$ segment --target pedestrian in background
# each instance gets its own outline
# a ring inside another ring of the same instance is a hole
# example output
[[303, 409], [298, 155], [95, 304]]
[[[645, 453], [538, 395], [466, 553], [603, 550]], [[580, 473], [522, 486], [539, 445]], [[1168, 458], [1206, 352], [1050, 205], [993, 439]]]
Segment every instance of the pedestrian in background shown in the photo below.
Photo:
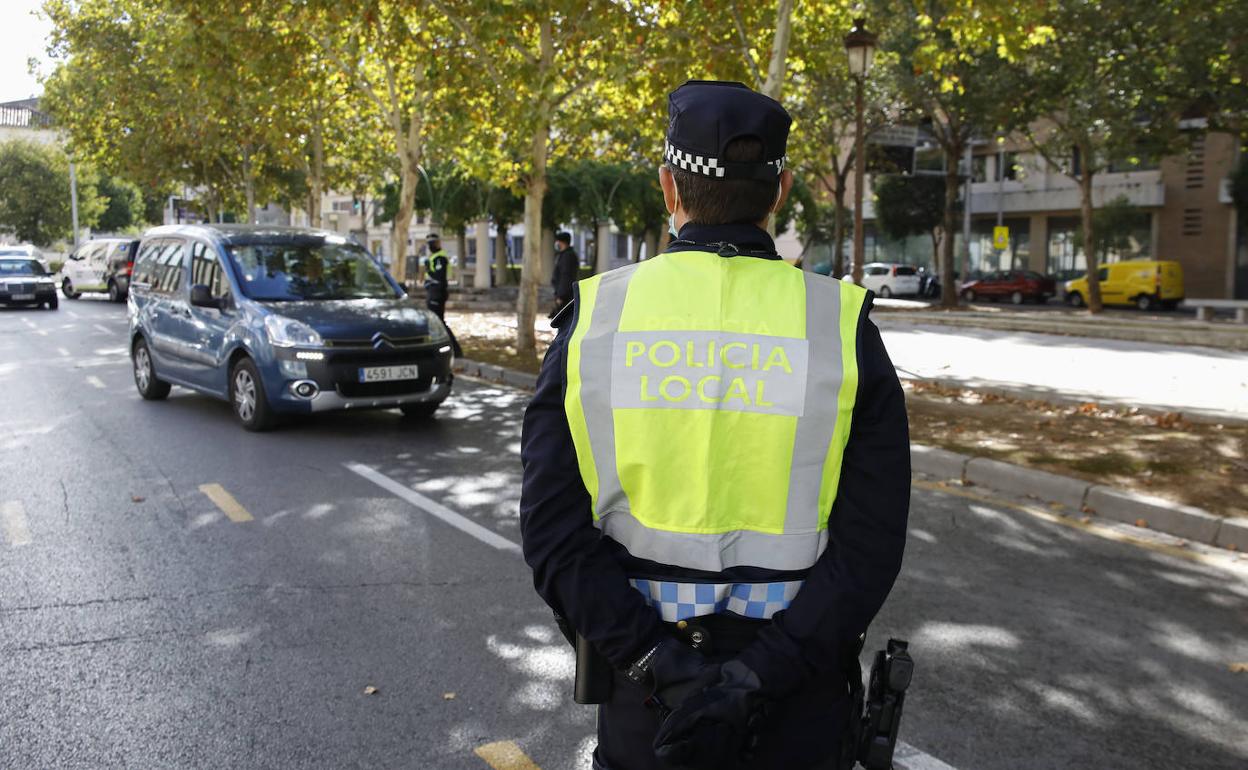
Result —
[[553, 309], [549, 315], [553, 318], [566, 305], [571, 302], [573, 295], [573, 287], [578, 277], [579, 269], [579, 258], [576, 252], [571, 246], [572, 238], [570, 233], [561, 231], [555, 235], [555, 262], [552, 277], [552, 285], [555, 297]]
[[779, 103], [738, 83], [690, 81], [671, 94], [661, 186], [676, 237], [662, 255], [578, 282], [573, 300], [551, 321], [557, 330], [525, 416], [521, 445], [524, 475], [520, 507], [523, 549], [540, 595], [576, 632], [580, 663], [582, 639], [605, 660], [608, 694], [599, 695], [597, 770], [673, 768], [799, 770], [845, 767], [851, 717], [850, 676], [856, 676], [860, 641], [899, 573], [906, 532], [910, 478], [908, 427], [903, 394], [876, 327], [870, 322], [871, 294], [858, 286], [794, 268], [781, 259], [765, 226], [792, 188], [785, 154], [791, 118]]

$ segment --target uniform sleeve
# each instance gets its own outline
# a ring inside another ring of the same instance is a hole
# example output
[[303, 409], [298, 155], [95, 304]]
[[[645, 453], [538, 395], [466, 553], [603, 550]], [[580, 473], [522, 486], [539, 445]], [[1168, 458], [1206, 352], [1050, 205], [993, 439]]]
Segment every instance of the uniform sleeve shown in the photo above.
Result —
[[859, 342], [860, 388], [844, 456], [840, 484], [829, 522], [829, 544], [788, 609], [777, 614], [740, 657], [757, 672], [767, 694], [780, 698], [800, 688], [806, 682], [835, 673], [855, 651], [857, 638], [865, 632], [891, 590], [900, 569], [906, 534], [911, 479], [907, 414], [902, 389], [875, 324], [863, 320]]
[[534, 397], [526, 410], [521, 443], [524, 472], [520, 506], [522, 544], [525, 560], [533, 570], [535, 589], [551, 608], [564, 617], [618, 668], [626, 668], [667, 635], [656, 613], [632, 586], [612, 553], [620, 547], [604, 537], [592, 523], [591, 500], [579, 473], [575, 449], [564, 409], [565, 352], [571, 324], [565, 321], [543, 362]]

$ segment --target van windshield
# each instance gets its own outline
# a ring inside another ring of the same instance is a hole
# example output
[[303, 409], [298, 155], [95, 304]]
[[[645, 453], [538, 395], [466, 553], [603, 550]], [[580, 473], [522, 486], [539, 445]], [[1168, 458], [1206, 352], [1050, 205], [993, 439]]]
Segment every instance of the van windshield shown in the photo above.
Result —
[[249, 298], [260, 301], [337, 300], [342, 299], [391, 299], [399, 296], [382, 271], [364, 249], [355, 244], [301, 240], [283, 243], [264, 243], [227, 246], [227, 251], [235, 266], [243, 293]]

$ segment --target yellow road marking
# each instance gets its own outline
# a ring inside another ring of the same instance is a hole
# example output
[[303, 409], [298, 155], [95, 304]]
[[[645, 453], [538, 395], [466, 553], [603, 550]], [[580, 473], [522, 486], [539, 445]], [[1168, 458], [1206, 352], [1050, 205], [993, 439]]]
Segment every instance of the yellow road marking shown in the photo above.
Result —
[[1079, 518], [1057, 515], [1036, 507], [933, 482], [914, 479], [913, 485], [922, 489], [964, 498], [987, 504], [1014, 509], [1040, 519], [1075, 529], [1081, 530], [1102, 538], [1131, 545], [1183, 559], [1235, 570], [1248, 572], [1248, 564], [1242, 563], [1238, 556], [1201, 552], [1132, 535], [1119, 529], [1092, 521], [1086, 522]]
[[541, 770], [513, 741], [500, 741], [480, 746], [475, 750], [475, 754], [496, 770]]
[[6, 538], [12, 546], [28, 545], [31, 541], [31, 536], [23, 504], [19, 501], [8, 501], [0, 504], [0, 523], [3, 527]]
[[212, 483], [200, 485], [199, 490], [204, 494], [232, 521], [238, 523], [252, 521], [253, 517], [234, 497], [219, 484]]

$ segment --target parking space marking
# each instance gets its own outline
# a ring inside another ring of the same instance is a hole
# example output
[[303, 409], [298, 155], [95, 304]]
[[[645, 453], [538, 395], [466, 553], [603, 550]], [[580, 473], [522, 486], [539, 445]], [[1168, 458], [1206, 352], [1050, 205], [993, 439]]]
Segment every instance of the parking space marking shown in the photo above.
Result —
[[97, 377], [93, 375], [86, 376], [86, 382], [90, 385], [99, 389], [105, 389], [105, 383]]
[[420, 509], [426, 513], [499, 550], [521, 553], [520, 546], [464, 516], [394, 480], [366, 465], [358, 463], [345, 463], [348, 469]]
[[500, 741], [479, 746], [473, 752], [495, 770], [540, 770], [539, 766], [534, 763], [513, 741]]
[[254, 520], [253, 516], [227, 491], [221, 485], [214, 483], [199, 485], [199, 490], [205, 495], [233, 522], [240, 523]]
[[21, 546], [30, 544], [31, 536], [24, 507], [20, 501], [7, 501], [0, 504], [0, 523], [3, 527], [5, 535], [11, 546]]
[[116, 333], [115, 330], [109, 328], [97, 323], [92, 326], [97, 330], [102, 332], [106, 334], [112, 335]]

